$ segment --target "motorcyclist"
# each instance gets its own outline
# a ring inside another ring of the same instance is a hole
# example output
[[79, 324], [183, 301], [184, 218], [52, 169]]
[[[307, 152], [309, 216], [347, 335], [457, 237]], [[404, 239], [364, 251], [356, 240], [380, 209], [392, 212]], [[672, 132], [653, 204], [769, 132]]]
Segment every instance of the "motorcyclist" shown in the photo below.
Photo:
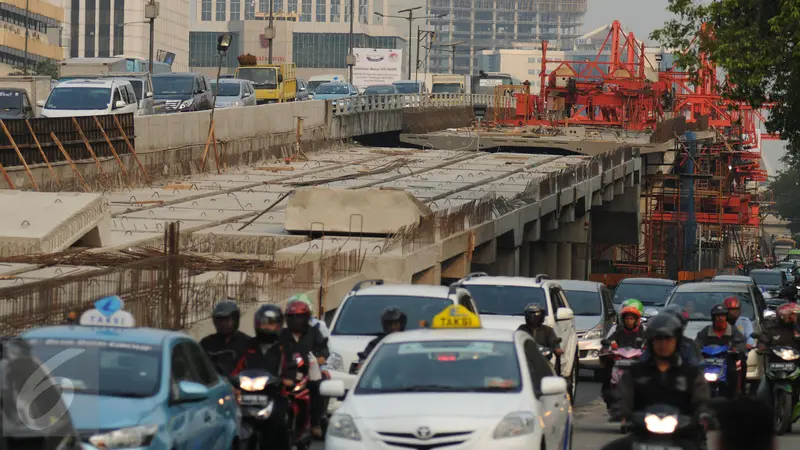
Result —
[[519, 326], [517, 331], [524, 331], [530, 334], [538, 345], [551, 349], [556, 356], [561, 356], [563, 353], [563, 349], [561, 349], [556, 333], [552, 328], [544, 324], [545, 310], [540, 304], [532, 303], [526, 306], [524, 310], [525, 324]]
[[[643, 329], [644, 327], [641, 319], [643, 315], [644, 311], [644, 306], [639, 300], [632, 298], [626, 300], [622, 303], [620, 307], [620, 311], [627, 307], [635, 307], [639, 312], [639, 324]], [[610, 340], [611, 336], [617, 331], [618, 326], [622, 324], [623, 319], [620, 314], [617, 318], [617, 323], [613, 324], [606, 336], [606, 340]]]
[[728, 358], [727, 371], [727, 378], [729, 385], [735, 387], [735, 392], [740, 392], [740, 373], [737, 369], [737, 361], [741, 361], [742, 357], [746, 355], [745, 338], [735, 327], [729, 324], [728, 319], [728, 309], [723, 305], [713, 305], [710, 312], [712, 324], [704, 328], [697, 334], [696, 343], [699, 349], [709, 345], [728, 346], [734, 354]]
[[[737, 297], [732, 296], [725, 299], [723, 303], [728, 310], [728, 323], [736, 328], [742, 335], [745, 339], [745, 347], [746, 351], [741, 359], [742, 373], [747, 374], [747, 353], [757, 345], [755, 340], [751, 335], [755, 331], [752, 322], [748, 317], [741, 316], [741, 305]], [[744, 391], [746, 380], [746, 375], [742, 380], [742, 390]]]
[[385, 308], [381, 315], [381, 323], [383, 332], [369, 342], [362, 353], [359, 355], [361, 360], [365, 360], [374, 349], [385, 337], [394, 332], [401, 332], [405, 330], [407, 325], [407, 315], [395, 306]]
[[[794, 303], [786, 303], [779, 306], [776, 311], [777, 321], [771, 321], [762, 329], [757, 342], [757, 347], [760, 353], [766, 352], [770, 346], [785, 346], [793, 348], [800, 353], [800, 330], [797, 325], [797, 317], [798, 305]], [[757, 393], [757, 395], [772, 405], [771, 386], [767, 377], [762, 377]]]
[[[664, 314], [673, 315], [681, 324], [680, 334], [678, 336], [678, 352], [684, 363], [696, 365], [700, 364], [701, 360], [701, 355], [697, 346], [694, 340], [684, 334], [689, 318], [688, 312], [680, 306], [674, 305], [664, 309], [660, 314]], [[651, 354], [650, 349], [646, 348], [639, 360], [646, 360], [650, 358]]]
[[[661, 404], [677, 408], [681, 415], [693, 417], [701, 426], [706, 427], [710, 419], [710, 390], [700, 367], [684, 363], [677, 350], [681, 326], [677, 318], [669, 314], [658, 314], [649, 321], [646, 332], [647, 346], [653, 350], [653, 358], [635, 363], [623, 376], [618, 386], [620, 398], [619, 407], [625, 424], [630, 422], [634, 412], [644, 411], [650, 406]], [[675, 438], [688, 440], [699, 446], [703, 439], [702, 428], [689, 428], [679, 431]], [[627, 450], [632, 448], [635, 437], [630, 436], [613, 441], [602, 448], [605, 450]]]
[[246, 350], [249, 342], [252, 338], [239, 330], [240, 320], [240, 309], [234, 301], [227, 299], [217, 303], [212, 310], [212, 319], [216, 332], [205, 337], [199, 343], [214, 364], [220, 374], [227, 375], [231, 373]]
[[609, 357], [609, 349], [626, 348], [641, 348], [644, 343], [644, 332], [640, 324], [642, 314], [635, 304], [625, 302], [629, 305], [621, 308], [620, 316], [623, 327], [617, 327], [615, 331], [610, 335], [606, 339], [608, 345], [603, 345], [600, 352], [603, 365], [603, 381], [601, 389], [602, 396], [606, 403], [607, 407], [610, 407], [612, 402], [611, 393], [611, 376], [614, 363], [613, 359]]
[[[305, 302], [296, 300], [288, 303], [285, 311], [287, 328], [283, 332], [283, 339], [294, 343], [298, 352], [305, 356], [311, 355], [319, 366], [324, 366], [329, 356], [327, 340], [317, 328], [310, 326], [311, 310]], [[325, 402], [319, 391], [321, 380], [321, 373], [316, 376], [311, 372], [309, 386], [311, 393], [311, 432], [314, 437], [318, 438], [322, 437], [322, 430], [321, 425]], [[313, 361], [310, 367], [314, 367]]]
[[[250, 339], [244, 353], [230, 376], [236, 376], [244, 369], [262, 369], [281, 378], [284, 386], [288, 388], [292, 387], [298, 379], [298, 374], [293, 362], [293, 358], [296, 351], [291, 343], [281, 339], [281, 332], [283, 320], [283, 313], [278, 305], [270, 304], [264, 304], [256, 311], [254, 321], [255, 337]], [[283, 396], [274, 399], [274, 409], [268, 422], [269, 430], [263, 430], [266, 438], [274, 439], [271, 446], [266, 447], [282, 450], [290, 450], [289, 424], [285, 421], [290, 407], [287, 399]]]
[[318, 329], [324, 338], [329, 338], [330, 332], [325, 322], [320, 320], [313, 316], [314, 306], [313, 308], [313, 303], [309, 297], [305, 294], [297, 294], [291, 297], [290, 297], [287, 304], [296, 301], [300, 301], [308, 305], [309, 309], [311, 313], [310, 326]]

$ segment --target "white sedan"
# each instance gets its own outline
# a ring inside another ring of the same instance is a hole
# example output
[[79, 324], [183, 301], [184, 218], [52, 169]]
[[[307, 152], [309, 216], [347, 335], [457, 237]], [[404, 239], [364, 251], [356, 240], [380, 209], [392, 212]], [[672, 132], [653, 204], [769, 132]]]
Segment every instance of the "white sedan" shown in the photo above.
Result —
[[[325, 440], [326, 450], [384, 449], [390, 446], [411, 448], [447, 446], [462, 449], [571, 449], [572, 410], [565, 380], [555, 375], [550, 365], [527, 333], [509, 330], [481, 329], [479, 317], [459, 305], [452, 305], [433, 319], [433, 328], [391, 334], [372, 352], [342, 404], [331, 417]], [[328, 380], [321, 385], [322, 395], [340, 398], [346, 394], [342, 380]]]

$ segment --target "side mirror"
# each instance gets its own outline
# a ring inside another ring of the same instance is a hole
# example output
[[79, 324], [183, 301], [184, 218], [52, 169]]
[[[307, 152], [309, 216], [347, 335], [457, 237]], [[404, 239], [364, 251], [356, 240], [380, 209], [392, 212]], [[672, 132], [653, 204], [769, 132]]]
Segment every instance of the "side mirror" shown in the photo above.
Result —
[[345, 394], [345, 388], [344, 384], [342, 380], [324, 380], [320, 385], [320, 395], [327, 397], [335, 397], [333, 398], [343, 397]]
[[777, 315], [775, 311], [769, 310], [765, 310], [763, 314], [764, 319], [777, 317]]
[[601, 345], [605, 347], [611, 346], [610, 345], [610, 341], [608, 339], [605, 339], [601, 340]]
[[146, 92], [145, 94], [145, 98], [152, 98], [154, 97], [154, 93], [152, 92]]
[[249, 92], [247, 94], [246, 92], [243, 96], [243, 98], [248, 98], [252, 95]]
[[301, 87], [300, 86], [299, 91], [303, 92], [307, 90], [305, 87]]
[[606, 310], [606, 316], [609, 318], [615, 317], [616, 316], [616, 312], [613, 308]]
[[44, 107], [45, 105], [45, 101], [43, 100], [38, 100], [36, 103], [37, 106], [40, 107]]
[[115, 108], [122, 108], [126, 106], [127, 104], [126, 102], [122, 100], [118, 100], [114, 105]]
[[205, 400], [209, 397], [210, 393], [209, 389], [205, 386], [199, 383], [188, 381], [182, 381], [178, 383], [178, 391], [176, 401], [181, 402], [192, 402]]
[[557, 312], [556, 313], [556, 321], [559, 321], [570, 320], [574, 318], [574, 311], [569, 308], [558, 308]]
[[540, 388], [541, 393], [546, 396], [553, 395], [559, 395], [567, 393], [567, 384], [565, 379], [559, 376], [548, 376], [543, 378], [542, 377]]
[[279, 74], [277, 79], [278, 83], [282, 83], [284, 80], [283, 75], [281, 74]]

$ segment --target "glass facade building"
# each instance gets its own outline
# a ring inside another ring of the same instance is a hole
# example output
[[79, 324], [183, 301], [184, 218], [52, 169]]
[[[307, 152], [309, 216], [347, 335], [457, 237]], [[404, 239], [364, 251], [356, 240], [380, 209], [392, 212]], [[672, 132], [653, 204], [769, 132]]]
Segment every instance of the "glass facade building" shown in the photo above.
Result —
[[[219, 63], [219, 57], [217, 51], [217, 40], [220, 34], [217, 32], [189, 32], [189, 67], [217, 67]], [[233, 33], [233, 38], [229, 49], [221, 67], [232, 68], [238, 67], [238, 62], [237, 58], [241, 53], [241, 40], [238, 33]]]
[[[295, 33], [293, 35], [292, 52], [294, 61], [298, 68], [346, 68], [345, 60], [349, 50], [349, 37], [347, 33]], [[353, 34], [353, 48], [374, 48], [397, 49], [406, 47], [405, 40], [398, 37], [380, 36], [371, 36], [363, 34]]]

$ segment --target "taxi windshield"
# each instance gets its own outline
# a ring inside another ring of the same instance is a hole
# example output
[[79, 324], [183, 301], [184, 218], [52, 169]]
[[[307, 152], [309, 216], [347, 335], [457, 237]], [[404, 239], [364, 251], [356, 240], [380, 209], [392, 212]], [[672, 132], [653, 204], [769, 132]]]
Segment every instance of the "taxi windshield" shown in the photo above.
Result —
[[433, 317], [452, 304], [452, 300], [444, 298], [389, 295], [357, 295], [348, 299], [338, 316], [331, 335], [377, 335], [383, 333], [380, 317], [384, 309], [394, 305], [407, 315], [407, 330], [418, 329], [420, 320], [426, 320], [429, 324]]
[[381, 346], [365, 369], [354, 392], [358, 395], [380, 394], [410, 392], [520, 392], [522, 385], [520, 369], [514, 344], [510, 342], [495, 342], [470, 340], [456, 341], [446, 340], [385, 344]]
[[520, 316], [524, 315], [524, 310], [527, 305], [534, 303], [543, 306], [547, 315], [547, 308], [545, 292], [542, 288], [525, 286], [471, 285], [464, 286], [472, 295], [480, 315], [501, 315]]
[[158, 391], [161, 383], [161, 346], [156, 346], [112, 341], [59, 339], [29, 339], [33, 352], [51, 372], [51, 376], [56, 380], [66, 378], [76, 393], [103, 396], [135, 398], [153, 397]]

